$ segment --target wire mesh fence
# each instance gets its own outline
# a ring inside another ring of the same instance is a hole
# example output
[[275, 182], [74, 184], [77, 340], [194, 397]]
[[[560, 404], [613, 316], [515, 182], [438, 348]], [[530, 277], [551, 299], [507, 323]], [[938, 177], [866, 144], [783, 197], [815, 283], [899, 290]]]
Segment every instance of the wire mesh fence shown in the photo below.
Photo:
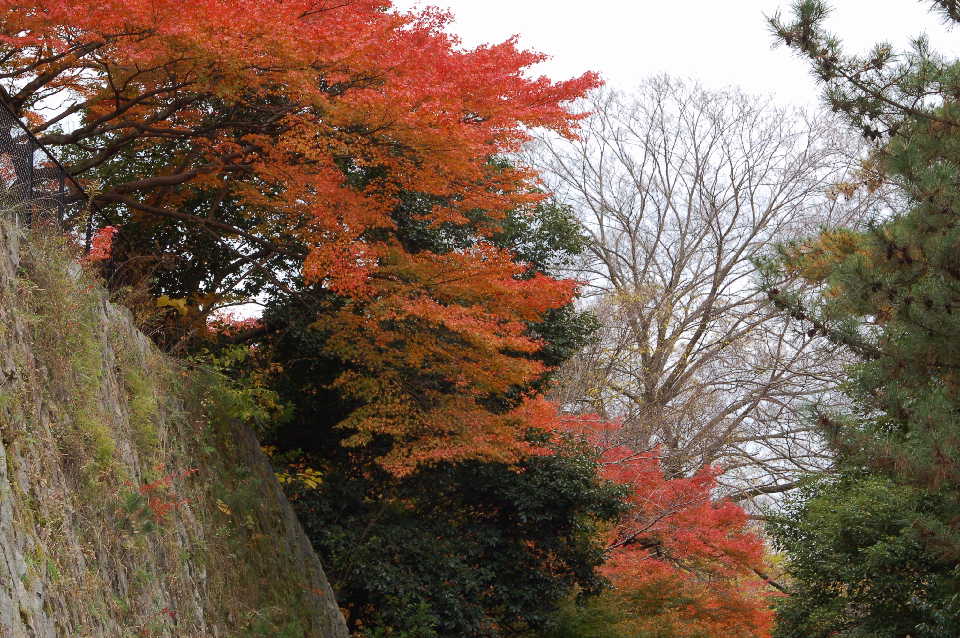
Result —
[[[63, 226], [66, 220], [76, 220], [82, 217], [87, 201], [84, 191], [52, 154], [44, 148], [15, 115], [4, 104], [0, 103], [0, 202], [1, 210], [14, 212], [22, 224], [29, 225], [42, 220], [55, 220], [58, 225]], [[84, 231], [89, 245], [90, 228], [88, 223]]]

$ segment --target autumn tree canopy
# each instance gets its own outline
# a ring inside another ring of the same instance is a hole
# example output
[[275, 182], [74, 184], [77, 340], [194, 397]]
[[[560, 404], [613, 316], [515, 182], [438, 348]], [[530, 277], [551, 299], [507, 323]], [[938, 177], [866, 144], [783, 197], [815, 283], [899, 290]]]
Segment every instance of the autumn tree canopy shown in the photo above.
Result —
[[606, 618], [606, 624], [618, 628], [610, 635], [625, 636], [655, 635], [675, 638], [696, 638], [703, 636], [769, 637], [774, 623], [770, 605], [783, 587], [766, 573], [764, 541], [750, 527], [745, 509], [730, 500], [716, 498], [714, 494], [721, 468], [706, 466], [689, 477], [671, 477], [663, 466], [664, 453], [658, 448], [635, 450], [621, 444], [623, 424], [589, 414], [566, 418], [563, 429], [598, 449], [602, 477], [627, 489], [626, 509], [607, 535], [607, 559], [601, 571], [612, 583], [612, 591], [603, 596], [599, 606], [588, 607], [586, 612]]
[[[471, 388], [443, 382], [443, 371], [457, 361], [432, 354], [443, 366], [392, 366], [390, 357], [402, 356], [398, 349], [382, 346], [376, 356], [359, 355], [350, 343], [365, 347], [364, 325], [356, 322], [357, 340], [330, 345], [341, 297], [324, 290], [310, 289], [310, 305], [302, 304], [303, 295], [272, 298], [260, 321], [267, 329], [254, 340], [255, 348], [226, 344], [220, 358], [231, 361], [231, 375], [272, 394], [286, 418], [273, 418], [260, 433], [283, 468], [287, 493], [324, 565], [351, 629], [362, 635], [505, 637], [549, 626], [555, 606], [577, 591], [592, 594], [605, 587], [599, 568], [605, 558], [602, 528], [622, 510], [623, 488], [600, 477], [593, 449], [550, 436], [556, 417], [549, 404], [539, 400], [524, 415], [515, 406], [546, 379], [541, 375], [534, 383], [501, 391], [511, 379], [509, 369], [475, 401], [471, 425], [499, 419], [508, 435], [511, 427], [544, 452], [508, 464], [489, 458], [470, 459], [440, 458], [400, 473], [384, 465], [381, 455], [392, 446], [407, 447], [400, 435], [341, 427], [366, 412], [393, 410], [412, 427], [429, 418], [444, 419], [444, 406], [462, 404]], [[528, 267], [522, 277], [544, 276], [583, 246], [569, 210], [543, 204], [529, 214], [510, 212], [492, 241]], [[589, 318], [567, 305], [529, 327], [543, 347], [525, 354], [529, 366], [552, 368], [582, 346], [592, 327]], [[454, 253], [477, 239], [463, 226], [412, 227], [402, 217], [397, 234], [409, 249]], [[395, 322], [394, 335], [443, 345], [443, 333], [433, 334], [429, 324], [409, 319]], [[385, 390], [395, 384], [405, 390], [408, 403], [369, 400], [369, 395], [351, 391], [368, 384]], [[450, 449], [466, 444], [467, 427], [462, 438], [435, 439]], [[359, 433], [370, 438], [363, 446], [342, 444]], [[246, 327], [240, 321], [220, 328], [231, 334]]]
[[[526, 326], [572, 299], [573, 283], [542, 276], [521, 277], [526, 268], [487, 240], [507, 211], [528, 209], [543, 198], [530, 187], [531, 171], [495, 160], [521, 146], [535, 126], [570, 134], [578, 118], [566, 105], [599, 82], [593, 73], [562, 83], [524, 73], [543, 56], [518, 49], [513, 41], [466, 50], [444, 29], [449, 16], [432, 10], [402, 14], [391, 12], [389, 2], [373, 0], [205, 1], [188, 3], [165, 0], [146, 2], [0, 2], [0, 99], [29, 122], [42, 144], [62, 151], [69, 171], [84, 183], [119, 231], [115, 253], [142, 262], [158, 242], [154, 234], [131, 253], [128, 247], [160, 224], [200, 238], [230, 257], [221, 270], [201, 269], [184, 287], [178, 309], [202, 318], [219, 304], [236, 302], [244, 275], [266, 277], [278, 288], [316, 285], [341, 297], [340, 311], [326, 322], [331, 347], [347, 360], [363, 360], [370, 375], [347, 373], [337, 382], [353, 395], [381, 397], [352, 416], [358, 445], [376, 433], [391, 433], [406, 441], [404, 452], [388, 460], [398, 472], [422, 460], [482, 455], [507, 459], [529, 450], [515, 435], [517, 420], [539, 409], [535, 401], [517, 401], [514, 416], [493, 415], [480, 404], [483, 398], [529, 381], [545, 371], [527, 355], [540, 347]], [[426, 203], [414, 212], [424, 225], [468, 224], [472, 211], [483, 210], [488, 223], [474, 226], [475, 242], [458, 251], [409, 250], [397, 237], [396, 212], [411, 194]], [[413, 396], [398, 379], [399, 371], [426, 367], [443, 384], [462, 388], [456, 397]], [[194, 241], [178, 262], [200, 261], [200, 249]]]

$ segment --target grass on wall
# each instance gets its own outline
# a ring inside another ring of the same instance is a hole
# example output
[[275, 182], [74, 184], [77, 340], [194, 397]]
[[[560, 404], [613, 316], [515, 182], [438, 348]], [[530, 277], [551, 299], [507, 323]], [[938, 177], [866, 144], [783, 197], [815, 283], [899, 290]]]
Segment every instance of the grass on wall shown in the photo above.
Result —
[[[302, 613], [310, 594], [284, 541], [279, 500], [271, 489], [273, 478], [238, 436], [238, 416], [251, 411], [225, 377], [202, 367], [189, 368], [160, 354], [133, 326], [127, 314], [109, 305], [94, 269], [80, 265], [69, 240], [47, 228], [25, 232], [4, 224], [0, 229], [0, 251], [18, 241], [20, 258], [13, 276], [0, 276], [0, 353], [13, 361], [13, 370], [0, 385], [0, 433], [14, 490], [15, 524], [26, 539], [24, 587], [43, 587], [45, 615], [56, 618], [60, 636], [209, 636], [216, 626], [221, 636], [299, 637], [312, 634]], [[21, 609], [22, 621], [29, 625], [36, 610]]]

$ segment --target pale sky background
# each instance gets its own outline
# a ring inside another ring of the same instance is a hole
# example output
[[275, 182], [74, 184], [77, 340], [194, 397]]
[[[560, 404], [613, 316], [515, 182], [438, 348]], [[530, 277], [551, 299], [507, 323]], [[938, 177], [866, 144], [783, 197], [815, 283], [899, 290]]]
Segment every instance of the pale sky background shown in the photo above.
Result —
[[[429, 5], [451, 10], [457, 18], [451, 30], [460, 35], [467, 46], [504, 40], [517, 33], [523, 46], [549, 54], [553, 58], [536, 71], [560, 80], [591, 70], [599, 72], [612, 87], [629, 89], [644, 77], [663, 72], [696, 79], [713, 88], [733, 84], [755, 93], [772, 94], [783, 104], [807, 104], [818, 101], [819, 92], [804, 62], [782, 46], [774, 49], [764, 16], [789, 7], [789, 0], [430, 0], [394, 0], [397, 9]], [[900, 49], [913, 37], [926, 32], [936, 50], [960, 57], [960, 30], [947, 30], [939, 16], [929, 13], [930, 3], [913, 0], [834, 0], [828, 27], [841, 38], [850, 51], [863, 52], [879, 40], [887, 40]]]

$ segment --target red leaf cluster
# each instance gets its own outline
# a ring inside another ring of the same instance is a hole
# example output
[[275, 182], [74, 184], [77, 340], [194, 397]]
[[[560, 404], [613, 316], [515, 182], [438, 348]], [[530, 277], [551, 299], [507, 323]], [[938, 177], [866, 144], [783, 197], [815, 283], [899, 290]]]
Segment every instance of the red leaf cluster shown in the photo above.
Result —
[[89, 252], [85, 255], [84, 259], [90, 262], [107, 260], [111, 258], [113, 238], [118, 231], [117, 227], [111, 226], [105, 226], [97, 231], [91, 238], [91, 244]]
[[632, 611], [628, 629], [640, 633], [657, 630], [659, 635], [693, 638], [699, 636], [768, 637], [772, 628], [772, 591], [758, 573], [764, 573], [764, 542], [749, 528], [747, 515], [738, 504], [713, 498], [718, 468], [705, 467], [691, 477], [666, 477], [658, 448], [639, 452], [623, 445], [609, 444], [623, 437], [618, 424], [591, 417], [568, 418], [563, 426], [599, 447], [604, 477], [628, 487], [630, 510], [608, 534], [609, 557], [603, 570], [615, 587], [615, 595]]

